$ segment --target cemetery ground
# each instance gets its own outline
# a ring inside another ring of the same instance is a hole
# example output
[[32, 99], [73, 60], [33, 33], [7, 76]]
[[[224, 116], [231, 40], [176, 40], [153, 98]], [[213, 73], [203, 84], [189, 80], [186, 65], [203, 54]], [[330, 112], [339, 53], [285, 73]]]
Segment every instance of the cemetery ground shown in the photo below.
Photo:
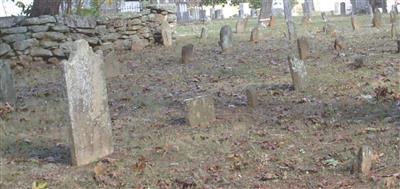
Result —
[[[256, 25], [256, 20], [250, 19], [245, 34], [234, 34], [234, 48], [228, 54], [221, 54], [217, 43], [220, 27], [225, 24], [231, 25], [234, 32], [235, 20], [214, 21], [204, 26], [208, 28], [208, 38], [202, 41], [198, 38], [202, 25], [178, 25], [175, 46], [168, 48], [157, 46], [145, 49], [140, 52], [120, 52], [114, 60], [120, 62], [121, 72], [118, 77], [107, 78], [109, 103], [113, 131], [114, 153], [99, 161], [85, 166], [75, 167], [71, 166], [67, 121], [67, 105], [64, 100], [62, 64], [54, 65], [37, 62], [15, 71], [18, 105], [14, 110], [1, 111], [1, 157], [0, 188], [31, 188], [33, 183], [51, 188], [372, 188], [399, 187], [400, 113], [395, 104], [399, 97], [400, 59], [395, 42], [390, 39], [390, 28], [388, 16], [384, 17], [385, 22], [384, 29], [370, 28], [370, 16], [357, 16], [361, 29], [353, 33], [349, 17], [333, 17], [329, 18], [343, 37], [347, 47], [342, 52], [346, 56], [339, 56], [333, 47], [334, 38], [322, 32], [323, 23], [320, 17], [314, 17], [312, 23], [307, 26], [301, 24], [300, 18], [296, 18], [297, 35], [310, 37], [312, 54], [305, 62], [308, 75], [308, 86], [306, 92], [292, 91], [287, 56], [292, 50], [298, 57], [296, 48], [290, 48], [284, 37], [286, 26], [282, 18], [277, 19], [277, 27], [261, 29], [265, 39], [256, 44], [249, 42], [251, 29]], [[208, 126], [190, 127], [185, 121], [184, 99], [210, 94], [215, 100], [216, 121]], [[352, 169], [359, 147], [365, 144], [370, 146], [374, 152], [372, 169], [370, 175], [359, 178]], [[180, 63], [181, 47], [191, 42], [195, 49], [192, 63], [185, 65]], [[253, 109], [247, 106], [245, 89], [256, 88], [257, 104]], [[369, 59], [363, 64], [353, 64], [356, 56], [365, 56]]]

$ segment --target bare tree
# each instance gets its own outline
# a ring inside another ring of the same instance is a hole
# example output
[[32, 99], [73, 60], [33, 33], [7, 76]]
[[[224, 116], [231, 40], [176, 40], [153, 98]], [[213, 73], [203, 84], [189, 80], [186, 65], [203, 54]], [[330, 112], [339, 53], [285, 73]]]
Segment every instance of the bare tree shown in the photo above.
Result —
[[287, 23], [288, 33], [289, 40], [294, 40], [296, 37], [295, 27], [294, 26], [292, 14], [292, 9], [290, 0], [283, 0], [284, 6], [284, 11], [286, 23]]
[[59, 13], [59, 9], [62, 2], [62, 0], [34, 0], [33, 2], [30, 16], [35, 17], [35, 16], [46, 15], [55, 15]]
[[259, 23], [265, 22], [266, 20], [272, 16], [272, 6], [273, 0], [261, 0], [261, 9], [259, 17]]

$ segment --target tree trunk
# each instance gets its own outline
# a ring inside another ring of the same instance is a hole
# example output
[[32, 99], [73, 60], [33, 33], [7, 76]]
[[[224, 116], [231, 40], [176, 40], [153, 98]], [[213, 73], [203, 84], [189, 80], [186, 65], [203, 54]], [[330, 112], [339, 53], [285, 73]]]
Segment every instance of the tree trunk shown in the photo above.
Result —
[[273, 0], [261, 0], [261, 9], [259, 17], [259, 23], [265, 22], [263, 23], [267, 24], [266, 19], [270, 18], [272, 15], [272, 6]]
[[59, 9], [61, 4], [61, 0], [34, 0], [33, 3], [31, 12], [30, 16], [34, 17], [42, 15], [56, 15], [59, 13]]
[[287, 24], [289, 40], [292, 40], [296, 39], [295, 27], [294, 26], [292, 15], [292, 11], [291, 4], [290, 0], [283, 0], [284, 5], [284, 9], [285, 19]]

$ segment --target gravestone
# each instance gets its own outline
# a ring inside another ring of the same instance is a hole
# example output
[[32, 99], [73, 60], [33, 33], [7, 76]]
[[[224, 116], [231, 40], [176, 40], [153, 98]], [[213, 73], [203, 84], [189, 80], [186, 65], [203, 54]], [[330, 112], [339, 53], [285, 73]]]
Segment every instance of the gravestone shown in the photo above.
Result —
[[397, 11], [392, 10], [390, 13], [390, 22], [391, 24], [399, 22], [398, 21], [398, 16], [396, 12]]
[[353, 31], [355, 31], [359, 29], [359, 25], [355, 18], [355, 16], [352, 16], [351, 19], [351, 23]]
[[263, 36], [262, 38], [262, 32], [261, 34], [260, 30], [258, 26], [254, 28], [253, 29], [251, 32], [250, 41], [256, 43], [257, 43], [262, 40]]
[[394, 41], [398, 36], [399, 34], [398, 33], [398, 27], [397, 23], [392, 23], [391, 30], [391, 37]]
[[14, 85], [14, 80], [12, 70], [10, 69], [10, 65], [5, 62], [5, 61], [0, 59], [0, 103], [8, 103], [11, 105], [15, 105], [17, 100], [16, 91]]
[[247, 105], [252, 108], [256, 107], [257, 105], [257, 94], [255, 89], [253, 88], [249, 88], [247, 89], [246, 89]]
[[340, 51], [344, 49], [346, 46], [344, 41], [344, 37], [340, 36], [338, 36], [335, 38], [334, 45], [334, 49], [340, 53]]
[[247, 19], [239, 19], [236, 24], [236, 33], [241, 33], [245, 32], [247, 23]]
[[182, 47], [181, 58], [181, 63], [184, 64], [188, 64], [192, 61], [193, 57], [193, 54], [194, 48], [193, 44], [188, 44]]
[[378, 8], [377, 7], [374, 11], [374, 13], [372, 23], [373, 27], [380, 28], [382, 27], [382, 15]]
[[304, 90], [306, 87], [307, 81], [307, 74], [306, 69], [304, 63], [304, 61], [296, 58], [292, 55], [291, 55], [289, 56], [288, 57], [289, 67], [292, 79], [293, 85], [295, 90]]
[[327, 16], [325, 12], [322, 12], [321, 14], [322, 20], [326, 23], [328, 21]]
[[70, 126], [70, 133], [72, 144], [71, 148], [72, 162], [75, 165], [84, 165], [97, 160], [113, 152], [112, 135], [111, 123], [108, 105], [106, 84], [104, 74], [104, 68], [103, 57], [93, 52], [87, 41], [83, 40], [78, 40], [73, 43], [75, 51], [72, 52], [68, 61], [63, 61], [64, 67], [66, 86], [68, 99]]
[[204, 39], [203, 40], [207, 38], [208, 37], [208, 33], [206, 28], [204, 27], [202, 27], [200, 37], [200, 39]]
[[398, 40], [397, 41], [397, 45], [398, 49], [397, 53], [400, 53], [400, 39]]
[[269, 21], [268, 26], [272, 28], [275, 28], [276, 24], [276, 17], [275, 16], [271, 16]]
[[172, 45], [172, 30], [167, 21], [163, 21], [161, 25], [161, 32], [163, 43], [164, 46], [167, 47], [171, 47]]
[[230, 26], [226, 25], [222, 27], [220, 31], [220, 39], [219, 44], [222, 50], [222, 52], [227, 52], [233, 47], [232, 36], [232, 31]]
[[[114, 52], [111, 52], [104, 56], [104, 61], [105, 67], [104, 65], [105, 71], [104, 69], [105, 75], [105, 76], [107, 79], [112, 78], [119, 76], [121, 71], [120, 66], [119, 58], [118, 57]], [[103, 57], [103, 53], [104, 52], [100, 51], [95, 52]]]
[[332, 23], [327, 23], [323, 28], [323, 30], [326, 34], [331, 36], [332, 37], [336, 37], [336, 29], [335, 25], [331, 24]]
[[309, 56], [310, 52], [308, 39], [306, 37], [302, 37], [297, 39], [297, 43], [299, 55], [301, 60], [306, 60]]
[[364, 145], [360, 147], [358, 154], [357, 167], [357, 171], [360, 176], [365, 176], [369, 174], [371, 170], [373, 158], [373, 154], [372, 149], [368, 146]]
[[215, 113], [214, 104], [214, 100], [212, 97], [206, 96], [201, 96], [189, 99], [188, 99], [184, 101], [186, 105], [186, 119], [187, 123], [191, 126], [207, 126], [211, 123], [215, 121], [216, 118]]

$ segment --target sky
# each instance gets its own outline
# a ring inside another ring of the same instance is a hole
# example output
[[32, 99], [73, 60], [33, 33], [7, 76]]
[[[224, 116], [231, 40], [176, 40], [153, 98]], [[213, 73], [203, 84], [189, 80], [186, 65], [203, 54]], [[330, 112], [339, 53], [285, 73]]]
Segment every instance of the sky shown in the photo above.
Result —
[[[0, 0], [0, 17], [15, 15], [18, 15], [21, 11], [21, 9], [15, 6], [15, 2], [11, 2], [11, 0]], [[17, 0], [15, 1], [20, 1], [27, 5], [32, 3], [34, 1], [32, 0]]]

